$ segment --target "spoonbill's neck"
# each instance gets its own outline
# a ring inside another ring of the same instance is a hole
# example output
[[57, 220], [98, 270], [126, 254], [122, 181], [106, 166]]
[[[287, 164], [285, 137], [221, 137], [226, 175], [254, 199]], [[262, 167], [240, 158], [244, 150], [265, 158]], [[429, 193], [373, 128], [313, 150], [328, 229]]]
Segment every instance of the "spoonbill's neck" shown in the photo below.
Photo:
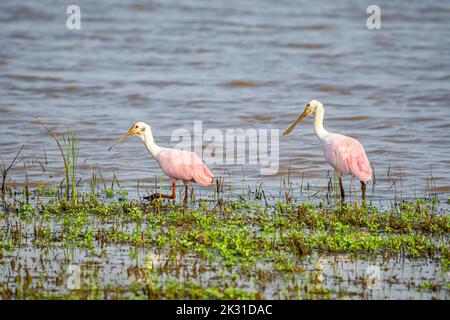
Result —
[[314, 126], [315, 132], [320, 141], [324, 141], [323, 140], [329, 133], [323, 126], [324, 113], [324, 109], [323, 106], [319, 105], [316, 109], [315, 113]]
[[143, 132], [145, 133], [141, 136], [140, 136], [144, 143], [146, 147], [153, 157], [156, 158], [158, 157], [161, 151], [161, 147], [158, 146], [154, 141], [152, 133], [150, 128], [149, 127]]

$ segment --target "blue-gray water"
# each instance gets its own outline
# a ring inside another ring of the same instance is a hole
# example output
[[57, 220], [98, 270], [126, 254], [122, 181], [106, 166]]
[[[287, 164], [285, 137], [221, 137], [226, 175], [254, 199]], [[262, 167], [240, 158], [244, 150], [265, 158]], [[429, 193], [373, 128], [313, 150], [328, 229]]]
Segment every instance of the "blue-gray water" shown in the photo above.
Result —
[[[193, 130], [194, 120], [203, 121], [203, 129], [256, 128], [285, 129], [302, 111], [306, 103], [313, 98], [321, 100], [326, 108], [325, 125], [328, 130], [353, 136], [363, 143], [377, 175], [376, 194], [386, 198], [392, 197], [393, 182], [406, 193], [424, 195], [431, 175], [438, 191], [448, 194], [450, 189], [449, 162], [450, 129], [450, 4], [443, 1], [397, 3], [378, 1], [381, 11], [381, 30], [368, 30], [366, 25], [368, 1], [267, 1], [245, 0], [236, 2], [202, 1], [76, 1], [81, 9], [81, 30], [67, 30], [66, 25], [66, 8], [71, 1], [3, 1], [0, 6], [0, 158], [7, 164], [23, 144], [31, 182], [59, 183], [63, 179], [62, 162], [53, 141], [34, 120], [41, 119], [60, 132], [72, 127], [80, 137], [80, 176], [89, 177], [89, 154], [101, 169], [105, 178], [111, 179], [115, 170], [123, 185], [134, 186], [138, 180], [151, 184], [161, 172], [141, 143], [135, 138], [109, 153], [107, 148], [138, 119], [152, 124], [156, 142], [168, 146], [172, 131], [181, 127]], [[279, 190], [280, 178], [291, 168], [291, 179], [299, 181], [302, 174], [311, 185], [326, 186], [328, 168], [309, 119], [288, 138], [280, 137], [280, 172], [273, 176], [261, 176], [258, 166], [211, 165], [214, 175], [228, 177], [230, 171], [232, 181], [240, 186], [243, 175], [250, 186], [261, 183], [275, 193]], [[9, 177], [19, 183], [24, 181], [24, 165], [17, 165]], [[45, 173], [37, 161], [44, 163]]]

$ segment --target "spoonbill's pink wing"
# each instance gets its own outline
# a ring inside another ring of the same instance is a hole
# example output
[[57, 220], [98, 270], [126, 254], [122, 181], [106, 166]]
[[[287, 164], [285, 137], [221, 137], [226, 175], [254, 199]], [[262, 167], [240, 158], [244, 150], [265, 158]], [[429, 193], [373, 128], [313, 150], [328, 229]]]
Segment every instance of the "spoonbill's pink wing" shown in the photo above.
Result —
[[369, 160], [361, 143], [355, 139], [346, 136], [335, 134], [330, 134], [323, 143], [323, 149], [326, 160], [330, 165], [343, 174], [351, 174], [356, 177], [361, 181], [370, 181], [372, 178], [372, 171]]
[[212, 183], [214, 176], [204, 162], [194, 153], [186, 150], [168, 149], [163, 149], [158, 158], [159, 165], [164, 173], [170, 178], [188, 181], [193, 181], [203, 186], [206, 186]]

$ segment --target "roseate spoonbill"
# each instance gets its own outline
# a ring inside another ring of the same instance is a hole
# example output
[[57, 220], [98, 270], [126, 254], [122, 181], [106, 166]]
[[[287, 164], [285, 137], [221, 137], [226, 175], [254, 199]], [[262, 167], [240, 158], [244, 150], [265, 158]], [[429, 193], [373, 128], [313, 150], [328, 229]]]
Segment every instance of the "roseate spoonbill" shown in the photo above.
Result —
[[318, 101], [312, 100], [307, 105], [301, 116], [283, 133], [283, 137], [289, 135], [300, 122], [307, 116], [313, 114], [315, 115], [314, 123], [314, 127], [316, 135], [322, 144], [324, 155], [328, 163], [336, 170], [339, 180], [342, 201], [345, 197], [345, 194], [342, 182], [342, 174], [350, 174], [358, 178], [361, 183], [362, 199], [365, 203], [366, 187], [366, 183], [372, 179], [372, 170], [368, 159], [361, 143], [353, 138], [339, 134], [334, 133], [330, 133], [323, 128], [324, 110], [323, 104]]
[[109, 148], [109, 152], [114, 147], [128, 138], [132, 136], [137, 135], [144, 143], [149, 152], [158, 163], [163, 172], [169, 177], [172, 183], [172, 194], [161, 194], [157, 193], [147, 197], [150, 201], [161, 197], [163, 198], [176, 199], [176, 180], [183, 180], [185, 190], [184, 203], [188, 202], [188, 186], [190, 182], [194, 182], [206, 187], [212, 183], [214, 176], [203, 161], [194, 153], [190, 151], [159, 147], [154, 141], [150, 125], [143, 122], [136, 122], [127, 133], [123, 136], [114, 144]]

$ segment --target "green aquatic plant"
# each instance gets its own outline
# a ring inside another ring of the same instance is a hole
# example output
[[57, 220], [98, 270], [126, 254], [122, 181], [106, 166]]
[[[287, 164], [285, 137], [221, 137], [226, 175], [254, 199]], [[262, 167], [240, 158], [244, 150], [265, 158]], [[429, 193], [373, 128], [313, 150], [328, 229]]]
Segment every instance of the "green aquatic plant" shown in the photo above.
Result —
[[19, 156], [20, 155], [24, 147], [23, 144], [13, 159], [7, 167], [3, 161], [2, 160], [1, 173], [1, 186], [0, 190], [2, 195], [3, 202], [5, 199], [7, 185], [6, 180], [7, 182], [7, 177], [9, 172], [14, 166], [18, 160]]
[[64, 164], [65, 172], [65, 195], [67, 199], [71, 198], [75, 203], [78, 201], [77, 176], [76, 178], [77, 166], [77, 162], [79, 153], [78, 144], [78, 139], [73, 130], [67, 129], [67, 134], [63, 135], [63, 139], [64, 149], [58, 138], [56, 133], [47, 127], [43, 122], [39, 122], [41, 125], [53, 139], [58, 147], [60, 154]]
[[77, 164], [79, 152], [78, 145], [78, 139], [72, 130], [68, 129], [66, 135], [63, 135], [63, 140], [66, 151], [65, 153], [66, 161], [66, 172], [67, 170], [66, 177], [71, 180], [67, 180], [66, 183], [70, 187], [65, 191], [71, 193], [71, 198], [75, 205], [77, 204], [78, 198], [77, 175], [76, 177], [77, 169]]

